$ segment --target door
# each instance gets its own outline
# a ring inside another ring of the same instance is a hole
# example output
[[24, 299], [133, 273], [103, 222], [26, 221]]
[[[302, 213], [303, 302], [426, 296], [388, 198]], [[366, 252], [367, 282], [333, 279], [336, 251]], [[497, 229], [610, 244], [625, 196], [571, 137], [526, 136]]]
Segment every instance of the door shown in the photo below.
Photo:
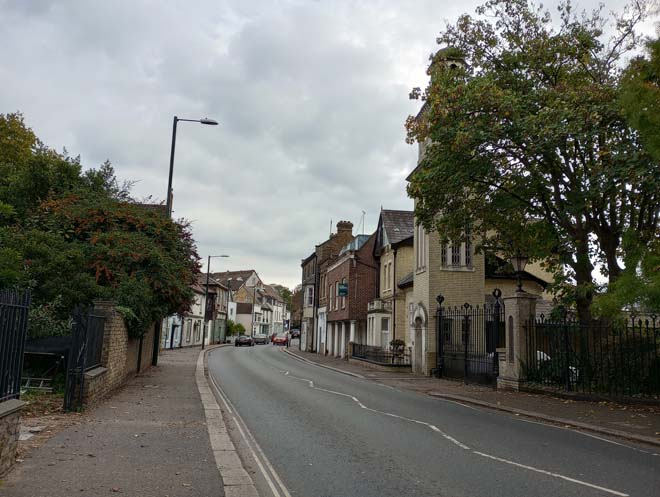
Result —
[[422, 356], [423, 340], [423, 336], [421, 324], [420, 322], [416, 322], [415, 327], [414, 362], [413, 366], [415, 374], [423, 374]]

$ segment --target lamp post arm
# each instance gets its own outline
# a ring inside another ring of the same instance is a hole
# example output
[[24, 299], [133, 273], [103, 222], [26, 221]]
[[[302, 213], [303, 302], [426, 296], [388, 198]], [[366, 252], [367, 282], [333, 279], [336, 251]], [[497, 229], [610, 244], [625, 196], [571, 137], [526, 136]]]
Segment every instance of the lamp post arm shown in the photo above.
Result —
[[171, 218], [172, 212], [172, 189], [173, 169], [175, 150], [176, 138], [177, 124], [179, 120], [177, 116], [174, 116], [173, 121], [172, 139], [169, 169], [168, 185], [166, 201], [166, 209], [168, 218]]

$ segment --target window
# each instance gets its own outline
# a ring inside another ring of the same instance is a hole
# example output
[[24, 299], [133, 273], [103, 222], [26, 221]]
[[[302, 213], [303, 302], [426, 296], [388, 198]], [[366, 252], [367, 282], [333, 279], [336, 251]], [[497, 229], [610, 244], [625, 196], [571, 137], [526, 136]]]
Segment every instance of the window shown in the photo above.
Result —
[[416, 253], [417, 269], [421, 270], [425, 269], [426, 265], [426, 235], [422, 226], [418, 225], [416, 229]]
[[394, 274], [393, 273], [393, 264], [391, 261], [389, 264], [389, 271], [388, 288], [391, 290], [393, 287]]
[[381, 331], [384, 332], [389, 332], [389, 318], [381, 318]]
[[451, 263], [453, 267], [459, 267], [461, 264], [460, 243], [453, 242], [451, 248]]
[[332, 285], [331, 283], [328, 287], [329, 302], [329, 306], [328, 308], [330, 311], [333, 307], [334, 299], [334, 294], [332, 290]]
[[309, 306], [313, 306], [313, 298], [314, 296], [313, 287], [307, 287], [307, 298], [306, 300], [307, 304], [305, 305]]
[[465, 246], [465, 266], [469, 268], [473, 267], [472, 266], [472, 253], [471, 240], [469, 237], [466, 239]]
[[335, 285], [335, 309], [336, 311], [339, 307], [339, 282], [336, 282]]
[[447, 245], [444, 241], [441, 245], [440, 260], [441, 258], [441, 267], [447, 267]]
[[[341, 298], [341, 305], [342, 309], [345, 309], [346, 303], [346, 298], [347, 297], [343, 296]], [[342, 280], [342, 284], [345, 284], [346, 282], [346, 278], [343, 278]]]

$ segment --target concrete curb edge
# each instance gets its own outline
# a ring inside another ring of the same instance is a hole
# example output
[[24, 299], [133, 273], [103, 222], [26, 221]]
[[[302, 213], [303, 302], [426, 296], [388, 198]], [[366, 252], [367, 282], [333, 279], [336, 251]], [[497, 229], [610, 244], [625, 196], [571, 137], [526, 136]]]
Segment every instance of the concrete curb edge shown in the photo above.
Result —
[[207, 353], [213, 350], [227, 345], [222, 343], [221, 345], [208, 347], [200, 351], [197, 362], [195, 375], [198, 389], [202, 402], [212, 449], [217, 467], [223, 483], [225, 497], [238, 497], [259, 496], [252, 479], [243, 464], [234, 445], [227, 432], [227, 428], [222, 415], [220, 407], [207, 377]]
[[528, 411], [516, 408], [499, 405], [479, 400], [452, 394], [446, 394], [434, 392], [429, 392], [427, 395], [448, 400], [469, 404], [494, 410], [516, 414], [529, 418], [540, 420], [548, 423], [567, 426], [592, 432], [656, 446], [660, 447], [660, 440], [641, 435], [637, 435], [627, 432], [606, 428], [600, 426], [558, 417], [550, 416], [532, 411]]
[[366, 379], [366, 377], [358, 374], [329, 366], [316, 362], [300, 356], [294, 352], [283, 348], [284, 352], [285, 352], [296, 359], [306, 363], [337, 372], [346, 375], [362, 379]]

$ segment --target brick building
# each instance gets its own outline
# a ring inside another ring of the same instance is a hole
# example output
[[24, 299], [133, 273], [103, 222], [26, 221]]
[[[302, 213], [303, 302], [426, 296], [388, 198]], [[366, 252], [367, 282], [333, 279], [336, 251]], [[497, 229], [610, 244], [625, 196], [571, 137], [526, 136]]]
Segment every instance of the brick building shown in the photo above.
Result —
[[328, 265], [325, 277], [327, 293], [327, 323], [326, 332], [323, 340], [326, 353], [339, 357], [346, 357], [348, 342], [366, 343], [368, 303], [377, 295], [378, 268], [373, 254], [375, 234], [370, 235], [358, 235], [340, 250], [337, 258]]
[[320, 344], [325, 339], [327, 314], [325, 306], [326, 296], [325, 272], [327, 267], [338, 255], [341, 249], [353, 239], [352, 229], [353, 223], [346, 221], [338, 221], [336, 227], [336, 233], [332, 233], [328, 239], [315, 247], [314, 252], [301, 262], [302, 273], [303, 311], [301, 330], [301, 348], [308, 351], [325, 352], [325, 346]]

